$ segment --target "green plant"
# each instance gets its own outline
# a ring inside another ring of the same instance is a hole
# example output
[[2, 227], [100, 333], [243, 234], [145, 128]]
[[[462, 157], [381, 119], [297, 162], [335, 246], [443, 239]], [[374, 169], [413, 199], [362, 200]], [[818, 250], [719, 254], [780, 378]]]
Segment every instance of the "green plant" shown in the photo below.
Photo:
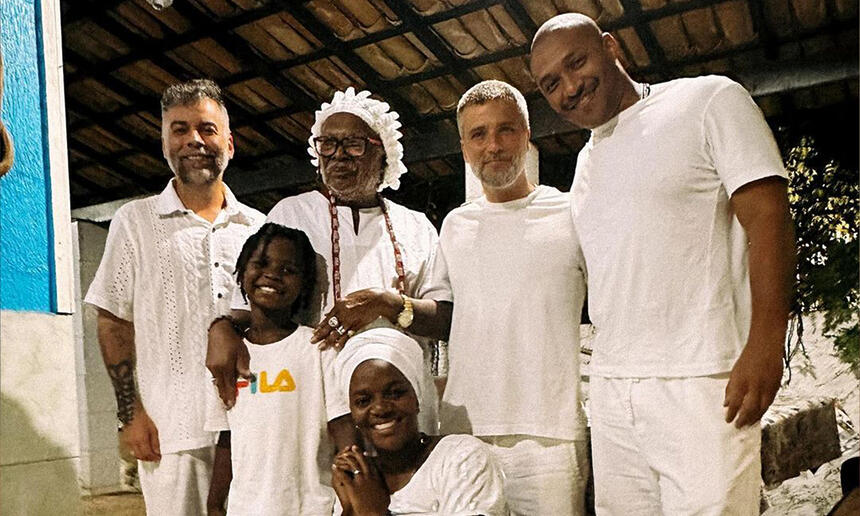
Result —
[[814, 311], [823, 312], [823, 335], [832, 338], [841, 358], [856, 369], [860, 367], [860, 323], [858, 319], [858, 215], [857, 211], [858, 181], [857, 172], [819, 154], [813, 138], [806, 136], [787, 153], [786, 166], [789, 178], [789, 202], [795, 225], [798, 253], [797, 281], [792, 311], [797, 329], [797, 342], [802, 346], [802, 315]]

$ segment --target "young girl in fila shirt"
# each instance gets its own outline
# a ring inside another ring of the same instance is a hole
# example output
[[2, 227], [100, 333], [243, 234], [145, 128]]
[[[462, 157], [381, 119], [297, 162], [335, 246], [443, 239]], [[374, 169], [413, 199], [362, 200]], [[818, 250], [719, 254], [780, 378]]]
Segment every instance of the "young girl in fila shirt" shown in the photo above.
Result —
[[251, 323], [245, 335], [253, 375], [249, 380], [239, 379], [236, 386], [238, 392], [235, 406], [227, 412], [213, 387], [207, 409], [207, 430], [220, 431], [208, 501], [209, 514], [224, 514], [229, 491], [226, 515], [312, 515], [331, 514], [335, 494], [329, 486], [333, 445], [326, 434], [331, 435], [338, 449], [353, 443], [353, 431], [345, 396], [339, 393], [333, 369], [334, 350], [321, 351], [308, 344], [312, 330], [295, 322], [295, 317], [310, 301], [316, 276], [314, 250], [303, 232], [268, 222], [245, 243], [236, 264], [237, 280], [250, 305]]

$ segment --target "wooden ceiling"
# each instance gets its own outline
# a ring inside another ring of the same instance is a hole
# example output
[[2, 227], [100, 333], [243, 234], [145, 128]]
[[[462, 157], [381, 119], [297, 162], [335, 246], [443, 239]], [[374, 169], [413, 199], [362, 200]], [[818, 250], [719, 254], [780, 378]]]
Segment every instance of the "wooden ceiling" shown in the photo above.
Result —
[[307, 159], [306, 143], [315, 109], [335, 91], [353, 85], [388, 101], [401, 116], [408, 173], [393, 197], [438, 219], [463, 200], [463, 177], [454, 114], [457, 99], [471, 84], [494, 77], [516, 85], [529, 99], [534, 142], [540, 150], [543, 181], [567, 188], [574, 158], [588, 134], [560, 121], [544, 102], [529, 75], [526, 58], [531, 37], [542, 23], [555, 14], [577, 10], [593, 17], [621, 42], [631, 74], [639, 80], [653, 82], [706, 73], [726, 74], [745, 84], [774, 125], [802, 126], [809, 119], [832, 123], [836, 112], [856, 135], [858, 32], [857, 0], [322, 0], [302, 1], [248, 0], [176, 0], [164, 11], [156, 11], [144, 0], [62, 0], [64, 63], [72, 208], [78, 208], [161, 190], [172, 175], [161, 156], [159, 98], [164, 88], [173, 82], [207, 76], [219, 82], [226, 94], [237, 151], [225, 178], [243, 200], [265, 212], [282, 197], [313, 187], [314, 173]]

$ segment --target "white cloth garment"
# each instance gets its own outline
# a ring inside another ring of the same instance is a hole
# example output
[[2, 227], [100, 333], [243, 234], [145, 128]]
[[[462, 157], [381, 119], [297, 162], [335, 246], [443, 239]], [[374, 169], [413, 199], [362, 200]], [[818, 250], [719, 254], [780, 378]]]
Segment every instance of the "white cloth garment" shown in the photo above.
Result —
[[348, 396], [352, 375], [359, 365], [368, 360], [379, 359], [394, 365], [409, 382], [419, 401], [420, 408], [425, 391], [436, 389], [433, 381], [424, 365], [423, 354], [421, 348], [415, 340], [398, 329], [392, 328], [375, 328], [362, 332], [347, 341], [346, 345], [338, 354], [335, 366], [341, 391]]
[[652, 85], [650, 94], [596, 130], [579, 155], [572, 187], [574, 217], [589, 272], [589, 314], [595, 327], [594, 352], [590, 366], [592, 375], [623, 377], [675, 377], [707, 375], [730, 370], [747, 340], [751, 309], [745, 232], [730, 211], [729, 198], [743, 184], [771, 176], [786, 176], [774, 138], [758, 108], [742, 86], [723, 77], [708, 76]]
[[159, 462], [150, 462], [138, 461], [138, 473], [147, 516], [197, 516], [206, 514], [207, 500], [210, 485], [214, 452], [213, 445], [198, 449], [182, 451], [163, 455]]
[[235, 262], [244, 242], [263, 222], [263, 214], [238, 202], [225, 185], [226, 204], [212, 224], [183, 206], [171, 182], [159, 195], [129, 202], [119, 209], [112, 220], [102, 261], [84, 301], [135, 324], [136, 377], [142, 404], [158, 430], [161, 453], [167, 454], [214, 444], [214, 435], [204, 430], [206, 379], [205, 359], [208, 327], [215, 316], [226, 313], [234, 290], [238, 290], [234, 276]]
[[706, 376], [729, 372], [743, 348], [749, 333], [751, 306], [746, 235], [730, 208], [730, 197], [739, 187], [765, 177], [786, 176], [776, 144], [760, 111], [743, 87], [724, 77], [708, 76], [652, 85], [650, 94], [596, 130], [579, 155], [572, 190], [573, 213], [589, 273], [589, 313], [596, 329], [590, 376], [593, 458], [598, 514], [652, 514], [659, 511], [686, 514], [720, 514], [724, 496], [733, 502], [727, 513], [742, 514], [758, 511], [758, 497], [745, 494], [758, 489], [760, 428], [754, 424], [743, 437], [733, 434], [723, 419], [724, 382], [700, 391], [694, 389]]
[[482, 440], [488, 444], [505, 473], [504, 492], [513, 516], [547, 515], [560, 516], [579, 516], [585, 514], [585, 489], [589, 474], [588, 442], [584, 440], [571, 441], [529, 436], [513, 435], [509, 436], [481, 436]]
[[214, 388], [210, 389], [207, 401], [206, 428], [214, 431], [231, 430], [231, 458], [233, 475], [228, 498], [228, 514], [264, 516], [331, 514], [335, 492], [330, 488], [333, 446], [328, 439], [327, 422], [350, 412], [342, 403], [334, 368], [335, 350], [321, 352], [308, 343], [312, 332], [310, 328], [300, 326], [294, 333], [279, 342], [263, 345], [253, 344], [246, 340], [250, 356], [250, 367], [257, 379], [252, 382], [240, 379], [237, 383], [238, 394], [236, 404], [230, 411], [225, 410]]
[[739, 430], [724, 421], [723, 400], [729, 373], [689, 378], [591, 378], [590, 394], [596, 513], [601, 516], [647, 516], [659, 514], [717, 516], [721, 515], [758, 516], [761, 478], [760, 444], [761, 436], [760, 425], [756, 423]]
[[[396, 290], [397, 276], [394, 251], [382, 211], [378, 206], [360, 209], [358, 233], [354, 232], [352, 208], [338, 205], [341, 285], [343, 295], [362, 289], [375, 287]], [[317, 255], [318, 265], [317, 291], [322, 293], [321, 312], [314, 312], [305, 316], [305, 323], [316, 325], [323, 314], [332, 308], [334, 302], [331, 283], [332, 273], [331, 222], [329, 200], [319, 192], [313, 191], [281, 200], [269, 213], [266, 221], [305, 231]], [[432, 289], [429, 265], [438, 241], [436, 230], [423, 214], [386, 200], [395, 235], [401, 251], [406, 278], [407, 295], [417, 298], [420, 291]], [[422, 411], [419, 415], [419, 425], [422, 431], [431, 434], [438, 434], [438, 397], [435, 390], [428, 390], [421, 401]], [[422, 347], [426, 366], [429, 372], [431, 347], [426, 339], [416, 339]], [[231, 307], [238, 309], [247, 309], [247, 305], [237, 290]], [[450, 297], [436, 297], [442, 301], [451, 301]]]
[[405, 486], [391, 495], [389, 514], [400, 516], [431, 516], [469, 516], [474, 515], [499, 516], [508, 514], [503, 493], [503, 474], [495, 458], [484, 443], [473, 437], [465, 435], [450, 435], [442, 438], [421, 466]]
[[[542, 184], [524, 198], [504, 203], [490, 203], [484, 197], [454, 210], [445, 218], [434, 263], [434, 284], [447, 285], [455, 300], [449, 344], [449, 372], [440, 410], [442, 433], [467, 433], [480, 436], [521, 434], [569, 440], [584, 439], [585, 424], [580, 404], [579, 325], [585, 289], [584, 266], [570, 214], [569, 196]], [[439, 299], [439, 290], [421, 291], [422, 298]]]

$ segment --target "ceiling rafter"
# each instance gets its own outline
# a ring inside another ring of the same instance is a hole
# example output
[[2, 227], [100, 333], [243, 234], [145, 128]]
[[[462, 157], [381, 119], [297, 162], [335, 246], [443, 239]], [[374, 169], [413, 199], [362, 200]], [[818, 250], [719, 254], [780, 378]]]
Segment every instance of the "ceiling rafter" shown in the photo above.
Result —
[[420, 42], [434, 54], [467, 89], [480, 81], [480, 77], [472, 70], [463, 65], [462, 59], [458, 58], [452, 51], [447, 42], [437, 34], [425, 20], [410, 7], [400, 0], [382, 0], [400, 19], [410, 30]]
[[338, 57], [355, 73], [364, 80], [371, 91], [380, 94], [384, 91], [386, 99], [393, 109], [399, 113], [401, 122], [406, 123], [420, 119], [417, 110], [397, 92], [383, 89], [384, 84], [377, 72], [351, 49], [329, 31], [308, 9], [304, 4], [294, 7], [291, 13], [309, 32], [326, 46], [334, 50]]
[[[174, 50], [180, 47], [211, 35], [231, 31], [239, 27], [249, 24], [294, 7], [291, 2], [273, 1], [257, 9], [247, 11], [242, 14], [197, 26], [189, 31], [147, 46], [139, 52], [133, 52], [99, 64], [99, 74], [108, 74], [126, 65]], [[504, 0], [477, 0], [424, 17], [424, 22], [432, 24], [451, 19], [498, 4]], [[354, 49], [405, 33], [407, 28], [401, 25], [379, 31], [351, 41], [342, 43], [349, 49]], [[309, 54], [273, 63], [273, 67], [281, 70], [334, 55], [334, 49], [324, 47]], [[86, 76], [77, 72], [67, 77], [68, 82], [76, 82]], [[236, 82], [247, 80], [248, 76], [237, 76]]]
[[503, 5], [505, 9], [518, 27], [524, 34], [530, 43], [538, 29], [538, 28], [523, 6], [518, 2], [510, 0], [506, 0]]
[[[160, 110], [155, 108], [158, 104], [158, 96], [148, 96], [137, 91], [112, 75], [105, 75], [99, 79], [107, 87], [130, 101], [130, 105], [126, 108], [111, 113], [114, 120], [145, 111], [159, 120], [161, 115]], [[235, 111], [238, 117], [274, 145], [289, 143], [289, 139], [266, 124], [255, 120], [254, 114], [237, 104]], [[143, 38], [129, 31], [118, 22], [102, 12], [94, 16], [105, 29], [115, 35], [123, 34], [122, 38], [132, 47], [147, 46]], [[156, 65], [180, 80], [186, 80], [191, 78], [191, 73], [165, 56], [150, 59]], [[87, 64], [84, 59], [73, 51], [72, 60], [76, 67], [82, 70], [91, 70], [91, 65]], [[90, 127], [97, 123], [91, 119], [78, 121], [70, 126], [70, 130], [74, 131]], [[116, 128], [116, 123], [108, 122], [108, 128], [112, 130]]]
[[775, 60], [778, 56], [778, 46], [775, 35], [768, 25], [765, 16], [764, 0], [749, 0], [749, 6], [753, 29], [758, 35], [759, 40], [764, 48], [765, 57], [770, 60]]
[[620, 0], [626, 14], [632, 17], [635, 21], [632, 26], [640, 40], [648, 55], [653, 68], [663, 79], [667, 79], [670, 75], [668, 62], [664, 51], [649, 24], [642, 16], [643, 11], [640, 4], [631, 0]]
[[69, 145], [70, 149], [84, 157], [88, 163], [78, 165], [81, 167], [96, 165], [109, 170], [115, 171], [129, 181], [123, 183], [127, 190], [125, 196], [138, 194], [158, 188], [163, 188], [164, 180], [156, 180], [152, 178], [142, 176], [133, 170], [106, 156], [99, 154], [96, 150], [81, 142], [70, 140]]
[[[291, 102], [305, 110], [315, 109], [317, 101], [306, 91], [279, 73], [271, 69], [272, 62], [260, 54], [248, 41], [231, 31], [224, 31], [219, 33], [210, 35], [210, 37], [223, 47], [240, 58], [246, 66], [250, 67], [249, 73], [253, 74], [252, 78], [260, 77], [270, 82], [280, 89], [290, 98]], [[195, 25], [213, 22], [207, 16], [194, 8], [177, 2], [173, 7], [179, 14], [188, 19]]]

